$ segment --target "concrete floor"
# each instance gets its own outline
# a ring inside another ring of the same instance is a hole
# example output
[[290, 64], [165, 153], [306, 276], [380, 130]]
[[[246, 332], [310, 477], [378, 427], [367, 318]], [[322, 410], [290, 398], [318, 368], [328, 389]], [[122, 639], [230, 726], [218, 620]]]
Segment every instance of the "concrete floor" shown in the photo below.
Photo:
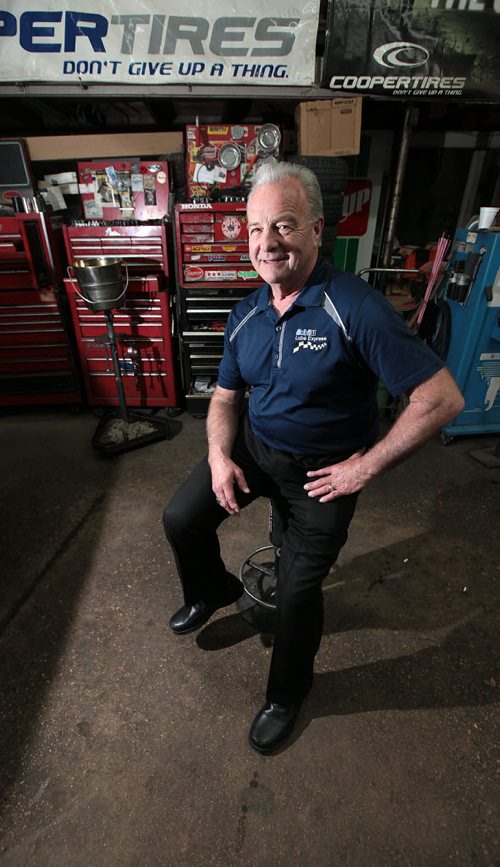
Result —
[[[65, 410], [2, 413], [0, 420], [2, 523], [0, 722], [1, 779], [4, 802], [0, 848], [1, 867], [78, 865], [140, 867], [245, 865], [319, 867], [326, 865], [498, 865], [500, 854], [496, 840], [495, 742], [498, 694], [498, 613], [500, 469], [488, 469], [469, 455], [472, 450], [494, 448], [495, 438], [467, 438], [443, 447], [437, 438], [408, 462], [372, 484], [361, 497], [348, 543], [325, 588], [326, 622], [315, 682], [290, 744], [270, 758], [258, 755], [247, 745], [247, 730], [263, 699], [272, 638], [254, 629], [235, 607], [220, 612], [197, 634], [180, 638], [170, 632], [166, 622], [181, 600], [173, 560], [162, 535], [161, 516], [163, 504], [204, 451], [204, 422], [184, 414], [175, 422], [176, 437], [112, 458], [103, 458], [90, 447], [98, 420], [91, 414], [72, 415]], [[261, 501], [223, 527], [222, 541], [228, 567], [236, 571], [245, 554], [267, 540], [267, 504]]]

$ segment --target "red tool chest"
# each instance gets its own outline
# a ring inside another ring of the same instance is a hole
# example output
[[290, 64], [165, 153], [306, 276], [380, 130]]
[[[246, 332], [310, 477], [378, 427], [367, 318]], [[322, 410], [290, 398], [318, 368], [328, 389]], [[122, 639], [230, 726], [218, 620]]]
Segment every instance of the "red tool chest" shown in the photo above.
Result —
[[51, 403], [80, 403], [81, 396], [71, 336], [70, 318], [62, 288], [64, 250], [62, 244], [62, 228], [58, 219], [43, 213], [24, 213], [0, 218], [0, 404], [8, 406]]
[[176, 214], [177, 254], [179, 269], [179, 280], [183, 286], [207, 287], [207, 284], [240, 286], [259, 282], [260, 278], [251, 263], [248, 251], [248, 242], [246, 208], [245, 203], [179, 204], [175, 208]]
[[228, 315], [234, 303], [247, 295], [263, 282], [251, 264], [248, 249], [246, 202], [195, 203], [178, 204], [175, 210], [177, 246], [178, 294], [177, 309], [183, 384], [187, 408], [196, 411], [205, 411], [222, 356], [224, 331]]
[[[102, 224], [65, 227], [64, 233], [69, 262], [94, 257], [121, 258], [126, 269], [128, 281], [124, 305], [115, 309], [113, 313], [115, 332], [126, 401], [128, 406], [176, 406], [177, 400], [173, 346], [172, 298], [168, 290], [169, 265], [165, 224], [111, 225]], [[112, 359], [107, 340], [106, 322], [103, 312], [92, 312], [79, 295], [79, 286], [68, 276], [65, 280], [80, 358], [87, 399], [90, 405], [117, 405], [118, 400]]]

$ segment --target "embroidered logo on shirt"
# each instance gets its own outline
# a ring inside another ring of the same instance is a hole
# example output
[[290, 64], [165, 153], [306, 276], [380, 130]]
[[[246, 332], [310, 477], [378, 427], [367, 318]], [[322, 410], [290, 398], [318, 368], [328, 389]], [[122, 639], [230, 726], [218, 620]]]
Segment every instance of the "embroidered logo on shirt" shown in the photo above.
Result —
[[328, 341], [326, 337], [317, 336], [317, 331], [314, 329], [299, 329], [296, 330], [295, 339], [295, 345], [293, 349], [293, 353], [297, 352], [301, 349], [309, 349], [315, 351], [321, 350], [326, 348], [328, 344]]

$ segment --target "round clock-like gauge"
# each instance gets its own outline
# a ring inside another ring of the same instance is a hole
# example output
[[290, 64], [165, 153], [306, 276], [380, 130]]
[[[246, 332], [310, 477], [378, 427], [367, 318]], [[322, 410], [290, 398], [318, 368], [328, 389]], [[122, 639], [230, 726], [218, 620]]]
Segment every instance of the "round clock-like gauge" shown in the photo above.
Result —
[[226, 238], [235, 238], [239, 236], [241, 232], [241, 225], [240, 221], [237, 217], [231, 216], [225, 216], [222, 221], [221, 226], [222, 232]]

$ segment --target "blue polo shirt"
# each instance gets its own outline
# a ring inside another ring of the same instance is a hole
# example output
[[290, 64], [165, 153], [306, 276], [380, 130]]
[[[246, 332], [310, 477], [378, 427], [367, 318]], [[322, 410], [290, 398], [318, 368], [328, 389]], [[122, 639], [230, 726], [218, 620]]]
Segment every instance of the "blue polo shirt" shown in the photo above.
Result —
[[344, 455], [372, 445], [378, 437], [377, 387], [380, 379], [394, 396], [406, 392], [443, 368], [443, 362], [423, 341], [412, 333], [402, 318], [379, 292], [359, 278], [336, 269], [327, 259], [319, 259], [300, 294], [281, 318], [270, 304], [270, 288], [267, 284], [236, 304], [229, 315], [225, 333], [224, 352], [219, 370], [218, 385], [234, 391], [249, 386], [249, 420], [254, 434], [270, 447], [295, 455]]

